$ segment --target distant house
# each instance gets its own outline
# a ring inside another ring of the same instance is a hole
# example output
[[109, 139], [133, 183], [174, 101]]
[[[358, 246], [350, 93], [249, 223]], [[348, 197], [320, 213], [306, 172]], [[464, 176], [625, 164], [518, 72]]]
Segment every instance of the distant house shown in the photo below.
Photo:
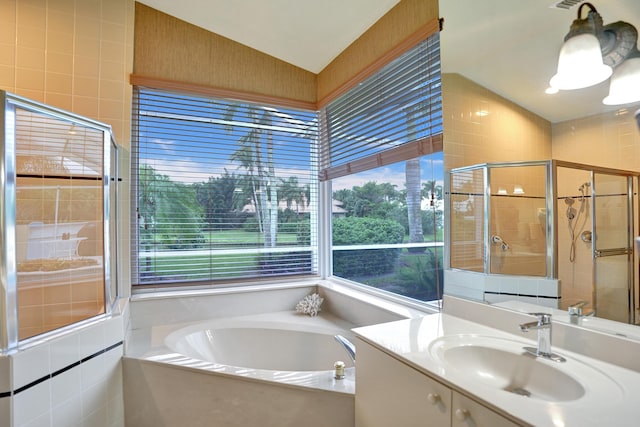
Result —
[[[342, 206], [342, 202], [332, 199], [332, 217], [342, 217], [346, 216], [347, 212]], [[290, 205], [290, 209], [295, 212], [299, 214], [303, 214], [310, 213], [310, 208], [308, 204], [302, 203], [300, 205], [295, 201], [291, 201]], [[245, 213], [251, 214], [255, 214], [256, 211], [254, 203], [251, 203], [244, 206], [242, 210]], [[281, 211], [287, 210], [287, 205], [286, 201], [280, 201], [277, 208]]]

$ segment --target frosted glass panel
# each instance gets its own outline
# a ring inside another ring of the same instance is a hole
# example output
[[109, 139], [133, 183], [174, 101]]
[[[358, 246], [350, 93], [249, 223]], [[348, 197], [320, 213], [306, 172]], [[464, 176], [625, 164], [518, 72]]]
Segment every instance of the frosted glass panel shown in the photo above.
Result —
[[450, 259], [451, 267], [480, 272], [484, 271], [484, 183], [484, 169], [476, 169], [465, 171], [458, 171], [450, 175], [450, 186], [451, 190], [450, 204], [451, 226], [450, 234], [451, 238]]

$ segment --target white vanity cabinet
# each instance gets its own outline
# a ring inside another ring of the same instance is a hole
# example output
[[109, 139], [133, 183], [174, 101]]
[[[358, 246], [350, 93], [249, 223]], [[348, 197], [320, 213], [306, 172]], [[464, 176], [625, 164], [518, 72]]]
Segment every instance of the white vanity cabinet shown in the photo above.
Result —
[[481, 427], [485, 426], [490, 427], [514, 427], [520, 425], [513, 422], [493, 411], [485, 407], [479, 403], [456, 392], [453, 392], [451, 404], [452, 412], [451, 427]]
[[516, 424], [478, 403], [452, 390], [448, 387], [394, 358], [360, 339], [357, 339], [356, 391], [355, 398], [355, 427], [443, 427], [447, 426], [466, 427], [514, 427]]

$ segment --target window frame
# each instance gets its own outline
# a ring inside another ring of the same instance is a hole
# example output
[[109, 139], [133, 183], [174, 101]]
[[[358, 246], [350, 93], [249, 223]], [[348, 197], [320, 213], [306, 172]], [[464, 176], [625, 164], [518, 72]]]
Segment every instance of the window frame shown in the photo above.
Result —
[[[132, 75], [131, 80], [132, 85], [162, 90], [183, 92], [188, 95], [210, 95], [247, 102], [267, 102], [275, 106], [298, 109], [306, 111], [315, 111], [318, 115], [318, 121], [323, 122], [323, 109], [321, 108], [368, 76], [396, 58], [427, 37], [438, 33], [438, 20], [434, 20], [390, 51], [329, 95], [316, 103], [298, 101], [209, 87], [187, 83], [177, 82]], [[318, 176], [317, 256], [317, 274], [312, 277], [345, 281], [332, 276], [331, 201], [332, 197], [330, 177], [324, 170]], [[378, 165], [382, 162], [393, 163], [406, 158], [411, 152], [419, 156], [443, 150], [443, 137], [441, 132], [378, 154], [374, 160], [367, 159], [355, 165], [340, 166], [340, 174], [368, 169], [373, 164]], [[242, 279], [238, 280], [227, 280], [214, 283], [192, 283], [160, 285], [133, 285], [132, 293], [159, 290], [170, 290], [192, 288], [235, 286], [259, 283], [269, 283], [280, 279], [272, 277], [258, 281]], [[137, 232], [135, 217], [131, 224], [132, 251], [137, 250], [135, 244]], [[412, 304], [416, 302], [395, 294], [389, 294], [384, 296], [393, 299], [398, 298], [405, 303]], [[375, 294], [380, 292], [363, 284], [354, 283], [350, 284]], [[137, 195], [132, 190], [131, 201], [133, 206], [137, 206]], [[137, 178], [132, 173], [131, 180], [133, 186]], [[320, 136], [319, 144], [325, 143]], [[132, 276], [134, 267], [132, 262]]]
[[[249, 248], [245, 252], [267, 253], [291, 252], [310, 251], [311, 271], [305, 274], [259, 275], [236, 278], [231, 276], [218, 279], [206, 278], [202, 280], [192, 280], [182, 281], [178, 280], [156, 281], [143, 282], [139, 268], [141, 260], [138, 255], [141, 249], [140, 222], [140, 211], [138, 189], [140, 184], [138, 171], [141, 164], [139, 152], [142, 149], [139, 144], [140, 139], [139, 94], [146, 91], [172, 96], [190, 98], [197, 98], [213, 103], [217, 102], [238, 105], [252, 105], [257, 108], [272, 109], [277, 112], [295, 110], [287, 107], [277, 110], [282, 106], [260, 104], [232, 99], [224, 99], [212, 97], [205, 94], [169, 91], [162, 88], [151, 88], [136, 86], [134, 90], [133, 127], [132, 126], [133, 142], [131, 157], [131, 203], [133, 207], [131, 222], [131, 256], [132, 260], [131, 277], [133, 291], [155, 289], [182, 289], [186, 287], [213, 287], [241, 285], [248, 282], [269, 282], [275, 279], [288, 279], [294, 277], [317, 277], [317, 219], [313, 208], [317, 203], [317, 189], [310, 189], [312, 198], [308, 201], [310, 206], [309, 221], [312, 226], [309, 231], [310, 241], [309, 245], [301, 246], [267, 248]], [[310, 155], [309, 160], [313, 165], [315, 161], [316, 166], [311, 168], [309, 175], [312, 185], [317, 174], [317, 158]], [[313, 145], [317, 146], [317, 138], [311, 138], [308, 145], [313, 152]], [[296, 109], [303, 115], [316, 112]], [[216, 251], [215, 247], [211, 247], [209, 251]], [[235, 251], [242, 252], [242, 248]], [[184, 251], [186, 257], [188, 252]]]

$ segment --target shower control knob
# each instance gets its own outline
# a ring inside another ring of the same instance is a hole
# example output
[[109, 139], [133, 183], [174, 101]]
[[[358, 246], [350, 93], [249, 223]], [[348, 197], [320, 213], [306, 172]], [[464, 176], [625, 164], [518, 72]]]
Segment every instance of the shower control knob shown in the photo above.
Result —
[[434, 405], [440, 402], [441, 398], [439, 394], [435, 393], [429, 393], [427, 396], [427, 400], [433, 405]]

